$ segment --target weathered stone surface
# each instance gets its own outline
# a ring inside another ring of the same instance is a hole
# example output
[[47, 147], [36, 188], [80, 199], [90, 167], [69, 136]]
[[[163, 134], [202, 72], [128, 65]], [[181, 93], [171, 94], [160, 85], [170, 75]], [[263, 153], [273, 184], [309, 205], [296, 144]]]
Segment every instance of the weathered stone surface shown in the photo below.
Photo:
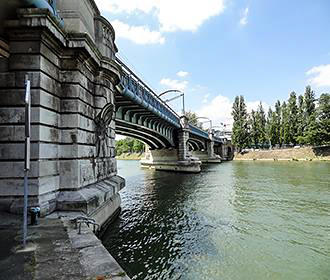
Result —
[[[101, 225], [109, 218], [110, 214], [114, 213], [120, 206], [120, 197], [118, 193], [120, 189], [124, 184], [124, 180], [118, 176], [114, 176], [107, 180], [87, 186], [79, 190], [75, 191], [62, 191], [59, 195], [57, 199], [57, 209], [64, 211], [75, 211], [79, 210], [90, 216], [94, 217]], [[107, 211], [103, 211], [104, 208], [107, 208]]]
[[64, 20], [64, 26], [65, 30], [69, 33], [75, 32], [80, 33], [86, 33], [94, 40], [95, 38], [94, 17], [100, 13], [95, 4], [94, 0], [73, 0], [69, 1], [63, 0], [59, 0], [57, 3], [59, 11], [61, 16]]
[[189, 159], [187, 156], [185, 160], [180, 160], [179, 155], [180, 157], [180, 153], [178, 150], [174, 149], [150, 150], [148, 148], [145, 153], [145, 158], [141, 160], [141, 167], [159, 170], [173, 171], [180, 172], [188, 172], [197, 173], [201, 171], [201, 166], [200, 168], [201, 163], [198, 159], [194, 160], [195, 159]]
[[106, 103], [113, 103], [115, 86], [119, 81], [119, 71], [111, 64], [117, 50], [113, 40], [112, 27], [100, 14], [93, 0], [71, 1], [58, 1], [58, 8], [64, 19], [64, 29], [62, 29], [46, 9], [18, 9], [17, 16], [6, 22], [4, 35], [10, 46], [8, 60], [1, 60], [0, 77], [0, 209], [5, 205], [9, 211], [18, 212], [22, 210], [24, 144], [25, 134], [24, 124], [25, 118], [24, 98], [25, 76], [31, 81], [31, 169], [29, 173], [30, 179], [30, 205], [38, 205], [42, 207], [42, 215], [53, 211], [57, 208], [81, 210], [97, 215], [102, 223], [121, 206], [118, 192], [123, 185], [122, 181], [111, 181], [116, 175], [116, 162], [114, 158], [114, 121], [110, 125], [109, 132], [111, 139], [107, 139], [106, 134], [96, 138], [95, 129], [96, 129], [95, 118]]
[[221, 159], [220, 156], [214, 154], [213, 156], [210, 156], [208, 152], [204, 151], [192, 151], [192, 156], [199, 159], [202, 163], [221, 163]]

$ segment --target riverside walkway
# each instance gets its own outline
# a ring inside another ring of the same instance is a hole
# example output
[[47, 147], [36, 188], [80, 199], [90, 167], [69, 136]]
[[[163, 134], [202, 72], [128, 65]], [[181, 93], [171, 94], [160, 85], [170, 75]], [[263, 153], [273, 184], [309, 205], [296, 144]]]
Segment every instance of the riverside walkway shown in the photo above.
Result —
[[103, 246], [100, 241], [87, 226], [83, 228], [80, 236], [77, 231], [67, 217], [58, 218], [57, 213], [50, 218], [43, 218], [37, 226], [29, 227], [28, 244], [25, 250], [21, 250], [21, 221], [17, 219], [17, 216], [0, 212], [0, 280], [33, 280], [68, 279], [72, 280], [91, 279], [107, 280], [105, 279], [130, 280], [126, 274]]

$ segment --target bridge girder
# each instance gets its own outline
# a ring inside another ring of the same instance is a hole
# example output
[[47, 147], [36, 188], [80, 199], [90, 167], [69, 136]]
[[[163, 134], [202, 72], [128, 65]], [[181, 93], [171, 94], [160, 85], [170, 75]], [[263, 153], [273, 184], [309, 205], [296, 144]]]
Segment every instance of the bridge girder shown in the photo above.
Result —
[[124, 120], [122, 120], [116, 119], [116, 130], [125, 131], [129, 132], [133, 137], [135, 135], [133, 134], [139, 135], [148, 139], [152, 140], [156, 149], [174, 147], [174, 143], [172, 139], [160, 133], [159, 132], [144, 126], [137, 124], [128, 122]]

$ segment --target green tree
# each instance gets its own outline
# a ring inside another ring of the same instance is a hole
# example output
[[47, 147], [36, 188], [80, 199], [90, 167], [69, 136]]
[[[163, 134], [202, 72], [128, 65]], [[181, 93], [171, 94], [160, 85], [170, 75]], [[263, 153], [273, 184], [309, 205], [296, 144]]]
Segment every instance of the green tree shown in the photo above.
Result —
[[289, 127], [288, 136], [288, 143], [294, 144], [295, 145], [297, 141], [296, 138], [297, 138], [298, 124], [297, 125], [298, 117], [298, 111], [296, 94], [293, 90], [293, 92], [291, 92], [288, 102], [288, 122]]
[[286, 102], [283, 102], [282, 106], [281, 107], [281, 143], [284, 144], [288, 144], [289, 142], [290, 127], [289, 126], [289, 117], [288, 108]]
[[267, 139], [266, 128], [266, 117], [261, 101], [258, 107], [257, 114], [257, 118], [259, 137], [259, 143], [263, 145], [265, 144]]
[[307, 125], [304, 131], [304, 134], [300, 136], [297, 138], [299, 143], [312, 145], [319, 144], [319, 128], [316, 117], [316, 113], [314, 112], [309, 116]]
[[298, 125], [297, 138], [298, 143], [303, 144], [310, 144], [312, 145], [317, 142], [318, 129], [316, 107], [315, 103], [316, 99], [315, 98], [315, 94], [312, 90], [310, 86], [307, 86], [303, 97], [299, 96], [298, 105], [298, 117], [297, 121]]
[[191, 111], [187, 111], [186, 113], [185, 111], [185, 115], [188, 120], [189, 123], [193, 125], [197, 126], [199, 125], [198, 118], [197, 114], [196, 113]]
[[[297, 122], [297, 137], [300, 138], [303, 134], [306, 126], [305, 113], [304, 97], [301, 95], [299, 95], [298, 98], [298, 105]], [[297, 141], [301, 144], [303, 144], [302, 141], [297, 139]]]
[[267, 115], [266, 130], [266, 135], [270, 145], [273, 146], [275, 145], [277, 140], [276, 131], [277, 127], [276, 120], [276, 112], [273, 112], [271, 108], [270, 107]]
[[330, 142], [330, 95], [329, 93], [325, 93], [320, 96], [319, 101], [319, 105], [317, 111], [318, 121], [317, 145], [318, 144], [329, 144]]
[[305, 90], [304, 97], [304, 106], [305, 116], [308, 123], [308, 118], [313, 114], [315, 113], [315, 94], [312, 90], [310, 86], [307, 86]]
[[310, 86], [307, 86], [304, 95], [304, 117], [303, 119], [304, 127], [302, 135], [302, 139], [306, 139], [306, 144], [311, 144], [312, 135], [315, 135], [317, 128], [317, 123], [316, 125], [317, 120], [317, 116], [315, 102], [315, 95]]
[[133, 143], [133, 147], [132, 147], [134, 152], [136, 153], [140, 153], [144, 151], [144, 145], [141, 141], [134, 139]]
[[136, 153], [145, 151], [144, 150], [144, 144], [138, 140], [128, 137], [127, 138], [116, 141], [116, 154], [119, 155], [123, 154], [124, 153], [129, 153], [136, 152]]
[[243, 148], [248, 146], [249, 142], [249, 131], [248, 116], [244, 98], [243, 96], [236, 96], [234, 103], [233, 102], [232, 115], [234, 120], [232, 134], [232, 140], [233, 142], [238, 148], [240, 150]]
[[275, 144], [280, 144], [278, 145], [282, 146], [281, 129], [281, 114], [282, 110], [280, 101], [278, 100], [275, 105], [275, 129]]
[[250, 138], [253, 145], [257, 148], [259, 147], [260, 135], [259, 127], [258, 122], [257, 113], [253, 110], [252, 110], [250, 115], [249, 116]]

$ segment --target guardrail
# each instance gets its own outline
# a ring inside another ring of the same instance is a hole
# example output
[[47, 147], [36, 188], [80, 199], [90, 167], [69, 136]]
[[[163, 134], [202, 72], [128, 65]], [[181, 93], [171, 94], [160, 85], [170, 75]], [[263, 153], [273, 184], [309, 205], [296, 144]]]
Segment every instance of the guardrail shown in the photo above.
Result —
[[122, 92], [128, 95], [146, 108], [149, 109], [167, 120], [171, 123], [178, 127], [180, 126], [180, 116], [166, 103], [147, 85], [131, 70], [123, 63], [120, 59], [116, 58], [116, 62], [123, 68], [121, 84], [123, 88], [131, 92]]
[[[165, 102], [144, 82], [123, 62], [118, 58], [116, 58], [116, 62], [120, 65], [123, 71], [122, 72], [121, 85], [124, 89], [122, 93], [135, 101], [141, 105], [145, 108], [153, 112], [171, 123], [177, 127], [181, 127], [180, 122], [180, 116]], [[189, 123], [189, 128], [193, 134], [203, 138], [209, 138], [208, 132]], [[216, 139], [216, 141], [221, 141], [221, 139]]]
[[205, 138], [209, 138], [209, 136], [208, 132], [205, 131], [191, 124], [189, 124], [189, 128], [191, 131], [193, 133], [201, 137]]

